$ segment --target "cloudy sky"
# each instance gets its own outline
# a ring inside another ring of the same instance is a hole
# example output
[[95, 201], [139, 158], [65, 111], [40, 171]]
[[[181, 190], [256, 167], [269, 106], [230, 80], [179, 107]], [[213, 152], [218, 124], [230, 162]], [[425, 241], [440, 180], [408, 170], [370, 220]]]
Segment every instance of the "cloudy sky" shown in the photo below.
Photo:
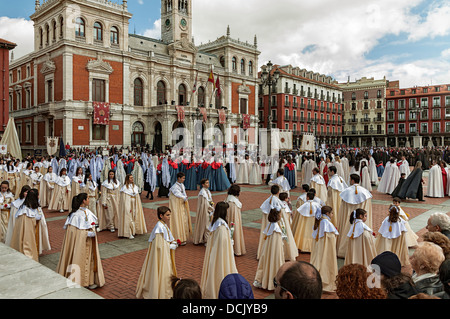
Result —
[[[274, 63], [282, 65], [289, 64], [331, 76], [340, 82], [358, 79], [364, 76], [379, 79], [385, 76], [389, 80], [400, 80], [400, 87], [450, 83], [450, 2], [446, 0], [367, 0], [363, 1], [349, 0], [229, 0], [225, 1], [193, 0], [193, 34], [197, 45], [213, 40], [225, 34], [228, 24], [233, 38], [252, 43], [255, 35], [258, 39], [258, 48], [261, 52], [260, 65], [265, 64], [270, 60]], [[33, 25], [29, 18], [34, 11], [34, 0], [23, 0], [7, 1], [1, 0], [0, 5], [0, 37], [15, 42], [19, 45], [14, 53], [16, 58], [32, 51]], [[130, 24], [130, 32], [155, 38], [160, 38], [160, 0], [128, 0], [129, 11], [133, 14]], [[116, 3], [122, 0], [111, 0]]]

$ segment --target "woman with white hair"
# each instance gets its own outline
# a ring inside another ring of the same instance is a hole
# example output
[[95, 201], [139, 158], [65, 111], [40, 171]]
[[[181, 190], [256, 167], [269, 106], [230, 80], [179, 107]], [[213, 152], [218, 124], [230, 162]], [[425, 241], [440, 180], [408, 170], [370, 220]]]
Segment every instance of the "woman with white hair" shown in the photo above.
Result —
[[414, 272], [412, 278], [416, 288], [420, 293], [424, 293], [431, 295], [443, 291], [443, 285], [440, 280], [438, 274], [439, 268], [445, 258], [442, 248], [435, 244], [430, 242], [421, 242], [418, 246], [410, 258], [410, 262]]
[[429, 218], [427, 224], [426, 229], [431, 232], [440, 232], [442, 233], [450, 239], [450, 216], [446, 214], [441, 212], [436, 212], [438, 213], [433, 213]]

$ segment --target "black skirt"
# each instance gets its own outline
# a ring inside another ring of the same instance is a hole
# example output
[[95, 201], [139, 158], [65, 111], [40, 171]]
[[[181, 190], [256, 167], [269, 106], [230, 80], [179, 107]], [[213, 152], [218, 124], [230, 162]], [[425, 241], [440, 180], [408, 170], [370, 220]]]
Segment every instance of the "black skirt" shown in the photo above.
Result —
[[158, 178], [158, 186], [159, 184], [158, 195], [156, 196], [161, 197], [165, 197], [169, 196], [169, 194], [170, 188], [168, 188], [162, 185], [162, 178], [160, 173], [157, 178]]

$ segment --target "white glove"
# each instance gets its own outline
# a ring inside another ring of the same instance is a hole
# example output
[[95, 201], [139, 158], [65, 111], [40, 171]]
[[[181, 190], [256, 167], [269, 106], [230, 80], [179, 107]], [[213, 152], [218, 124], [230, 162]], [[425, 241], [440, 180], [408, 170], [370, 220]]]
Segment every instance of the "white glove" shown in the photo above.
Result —
[[39, 214], [37, 214], [35, 218], [37, 221], [41, 220], [42, 216]]
[[95, 237], [95, 232], [91, 231], [89, 231], [87, 235], [89, 237]]
[[170, 249], [173, 250], [177, 250], [175, 249], [179, 246], [175, 243], [171, 243], [170, 245]]

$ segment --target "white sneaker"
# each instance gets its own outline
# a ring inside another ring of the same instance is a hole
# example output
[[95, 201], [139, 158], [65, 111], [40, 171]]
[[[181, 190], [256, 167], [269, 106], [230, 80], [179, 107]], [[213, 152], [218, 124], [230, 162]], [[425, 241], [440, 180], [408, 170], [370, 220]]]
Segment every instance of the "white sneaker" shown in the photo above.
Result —
[[132, 234], [129, 238], [130, 239], [134, 239], [135, 238]]
[[111, 227], [110, 232], [114, 233], [116, 231], [114, 230], [116, 229], [112, 228]]
[[63, 213], [64, 213], [64, 210], [62, 209], [58, 212]]
[[98, 286], [95, 284], [88, 286], [88, 289], [96, 289]]
[[253, 284], [254, 287], [258, 288], [262, 288], [262, 284], [255, 280]]

